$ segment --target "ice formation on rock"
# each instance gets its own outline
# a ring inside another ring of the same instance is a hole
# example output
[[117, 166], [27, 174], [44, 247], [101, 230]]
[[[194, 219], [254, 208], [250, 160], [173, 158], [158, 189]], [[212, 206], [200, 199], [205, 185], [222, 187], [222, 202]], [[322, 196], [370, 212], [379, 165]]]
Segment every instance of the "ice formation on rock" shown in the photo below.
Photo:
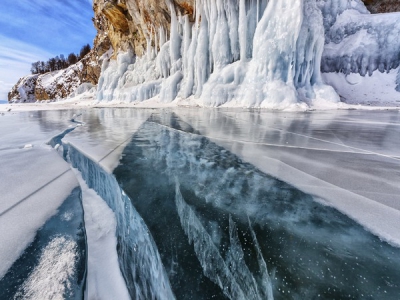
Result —
[[[385, 101], [395, 103], [400, 100], [400, 95], [395, 92], [400, 90], [394, 73], [400, 64], [400, 41], [398, 37], [400, 33], [400, 13], [372, 14], [367, 10], [361, 0], [325, 0], [318, 3], [323, 14], [325, 30], [325, 46], [322, 58], [321, 69], [324, 73], [323, 78], [336, 89], [342, 98], [354, 103], [376, 103], [381, 106]], [[379, 94], [373, 93], [377, 88], [381, 90]], [[355, 81], [353, 77], [357, 74], [361, 75]], [[381, 77], [379, 72], [388, 74]]]
[[125, 102], [143, 101], [159, 95], [162, 102], [170, 102], [176, 99], [195, 96], [197, 104], [204, 106], [235, 106], [280, 108], [295, 104], [301, 101], [310, 102], [314, 99], [325, 99], [337, 103], [338, 97], [332, 88], [323, 84], [320, 73], [320, 63], [324, 42], [323, 18], [315, 0], [270, 0], [248, 1], [222, 0], [203, 0], [196, 3], [196, 19], [191, 23], [188, 17], [177, 16], [171, 4], [171, 29], [169, 41], [165, 42], [165, 31], [163, 27], [153, 31], [148, 38], [148, 49], [143, 57], [135, 57], [131, 52], [119, 53], [117, 61], [104, 62], [98, 89], [98, 100]]
[[398, 67], [400, 63], [400, 41], [398, 37], [400, 33], [400, 13], [384, 14], [373, 15], [367, 14], [363, 14], [353, 9], [349, 9], [338, 16], [336, 22], [326, 33], [326, 45], [323, 59], [322, 68], [323, 72], [341, 72], [347, 74], [354, 73], [358, 73], [364, 77], [367, 73], [371, 76], [374, 71], [378, 70], [382, 73], [387, 72]]

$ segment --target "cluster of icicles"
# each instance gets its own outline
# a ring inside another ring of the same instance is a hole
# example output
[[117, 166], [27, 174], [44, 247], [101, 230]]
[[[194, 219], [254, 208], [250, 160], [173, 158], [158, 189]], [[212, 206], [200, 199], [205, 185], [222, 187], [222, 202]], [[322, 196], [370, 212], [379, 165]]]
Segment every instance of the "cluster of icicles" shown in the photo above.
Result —
[[187, 99], [189, 104], [214, 107], [220, 106], [284, 108], [299, 104], [306, 105], [319, 100], [338, 102], [338, 96], [332, 88], [323, 84], [320, 73], [321, 58], [324, 45], [324, 29], [321, 11], [314, 0], [197, 0], [195, 21], [191, 22], [188, 16], [177, 16], [173, 4], [167, 0], [171, 14], [171, 24], [169, 40], [165, 29], [152, 30], [149, 34], [146, 54], [137, 58], [131, 51], [119, 53], [116, 61], [104, 61], [98, 88], [98, 101], [140, 102], [157, 96], [160, 102], [169, 102]]

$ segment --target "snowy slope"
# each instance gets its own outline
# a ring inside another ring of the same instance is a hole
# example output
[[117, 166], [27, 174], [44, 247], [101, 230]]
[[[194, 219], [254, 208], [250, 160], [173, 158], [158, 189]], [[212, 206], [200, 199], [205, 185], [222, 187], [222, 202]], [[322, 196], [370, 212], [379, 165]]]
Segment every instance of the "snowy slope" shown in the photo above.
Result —
[[22, 77], [12, 89], [9, 93], [8, 97], [11, 102], [23, 103], [28, 102], [34, 102], [36, 101], [35, 94], [35, 86], [39, 75], [27, 75], [29, 76]]

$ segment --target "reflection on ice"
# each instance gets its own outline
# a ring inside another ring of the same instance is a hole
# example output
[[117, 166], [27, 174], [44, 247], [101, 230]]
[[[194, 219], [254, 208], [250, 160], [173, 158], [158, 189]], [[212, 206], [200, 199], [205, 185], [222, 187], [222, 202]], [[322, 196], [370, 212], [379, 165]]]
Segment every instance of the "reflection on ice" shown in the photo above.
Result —
[[[259, 268], [258, 275], [253, 275], [244, 261], [244, 253], [238, 238], [237, 229], [235, 224], [231, 217], [229, 219], [229, 246], [224, 260], [210, 235], [202, 225], [194, 210], [185, 202], [180, 191], [179, 185], [177, 182], [175, 200], [182, 227], [188, 237], [190, 244], [193, 244], [196, 255], [200, 262], [204, 273], [207, 277], [221, 288], [226, 296], [230, 299], [273, 299], [271, 282], [265, 262], [262, 256], [258, 256]], [[252, 234], [254, 245], [258, 254], [260, 251], [256, 237]]]
[[[360, 225], [334, 209], [315, 202], [313, 198], [297, 189], [264, 173], [198, 134], [196, 130], [173, 114], [164, 113], [154, 116], [137, 131], [131, 142], [125, 149], [121, 163], [115, 171], [116, 177], [149, 227], [168, 273], [174, 292], [178, 298], [193, 296], [197, 291], [185, 291], [181, 281], [168, 266], [177, 261], [181, 276], [205, 285], [204, 290], [217, 295], [217, 288], [203, 278], [201, 273], [217, 285], [224, 294], [234, 298], [238, 295], [257, 295], [250, 291], [268, 293], [268, 288], [259, 286], [266, 280], [257, 280], [264, 259], [270, 273], [264, 273], [267, 279], [270, 275], [274, 298], [285, 299], [288, 293], [294, 298], [310, 299], [319, 295], [326, 298], [359, 297], [383, 298], [396, 296], [399, 291], [399, 250], [388, 245], [363, 229]], [[202, 272], [191, 278], [191, 273], [196, 273], [199, 266]], [[175, 180], [179, 182], [180, 188], [176, 191]], [[239, 239], [235, 239], [235, 222]], [[243, 264], [238, 262], [241, 256], [243, 250]], [[187, 237], [194, 246], [188, 246]], [[182, 237], [182, 228], [186, 237]]]

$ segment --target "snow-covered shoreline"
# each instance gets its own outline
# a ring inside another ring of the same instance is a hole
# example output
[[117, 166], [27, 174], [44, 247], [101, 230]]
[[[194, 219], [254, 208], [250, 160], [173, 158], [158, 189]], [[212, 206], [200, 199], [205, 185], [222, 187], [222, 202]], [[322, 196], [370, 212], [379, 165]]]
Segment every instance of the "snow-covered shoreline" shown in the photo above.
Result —
[[334, 103], [320, 103], [310, 106], [304, 103], [294, 104], [281, 109], [258, 108], [241, 106], [240, 105], [234, 106], [206, 107], [200, 105], [197, 100], [192, 97], [185, 99], [178, 99], [169, 103], [162, 102], [158, 96], [142, 102], [137, 102], [125, 103], [121, 101], [100, 102], [91, 97], [83, 99], [81, 97], [69, 98], [53, 102], [46, 101], [33, 103], [11, 103], [0, 105], [0, 113], [27, 111], [56, 110], [63, 110], [89, 108], [126, 108], [147, 109], [145, 108], [158, 109], [180, 107], [186, 107], [216, 109], [254, 110], [269, 111], [295, 111], [302, 112], [306, 111], [343, 110], [400, 110], [400, 101], [396, 107], [394, 102], [381, 103], [380, 105], [349, 104], [344, 102]]

